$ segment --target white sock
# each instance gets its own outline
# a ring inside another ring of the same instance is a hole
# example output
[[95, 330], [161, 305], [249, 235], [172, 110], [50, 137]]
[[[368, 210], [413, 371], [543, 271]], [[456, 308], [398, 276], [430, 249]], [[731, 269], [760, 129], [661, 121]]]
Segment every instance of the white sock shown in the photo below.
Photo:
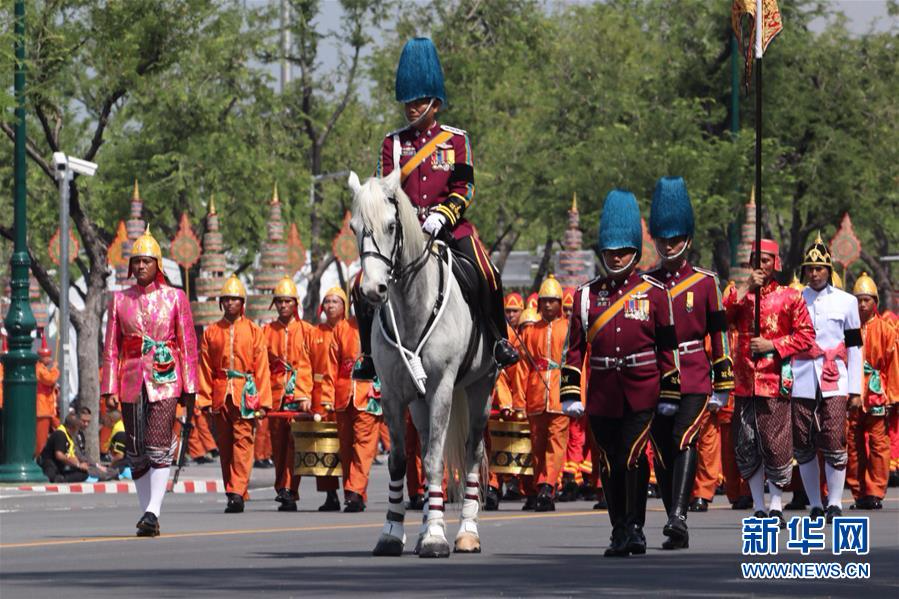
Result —
[[841, 502], [846, 475], [846, 469], [837, 469], [825, 462], [825, 472], [828, 489], [828, 507], [833, 506], [841, 507]]
[[769, 509], [772, 510], [783, 511], [782, 502], [783, 490], [778, 487], [769, 481], [770, 505]]
[[817, 459], [813, 459], [803, 464], [798, 465], [803, 485], [811, 508], [818, 507], [823, 509], [820, 493], [820, 484], [819, 465]]
[[141, 510], [141, 514], [147, 511], [147, 507], [150, 501], [151, 474], [152, 470], [150, 470], [141, 477], [134, 480]]
[[753, 475], [746, 481], [750, 489], [753, 500], [753, 508], [756, 512], [765, 510], [764, 495], [764, 468], [760, 465]]
[[158, 517], [160, 516], [162, 503], [166, 490], [170, 470], [169, 466], [164, 468], [151, 468], [150, 472], [151, 488], [150, 486], [151, 493], [150, 500], [146, 511], [151, 512]]

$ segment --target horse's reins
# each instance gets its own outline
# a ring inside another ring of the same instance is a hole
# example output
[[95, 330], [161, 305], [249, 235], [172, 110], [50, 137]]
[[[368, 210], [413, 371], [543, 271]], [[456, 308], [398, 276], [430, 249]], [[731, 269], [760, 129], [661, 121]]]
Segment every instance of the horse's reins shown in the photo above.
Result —
[[[407, 286], [411, 283], [423, 268], [432, 255], [438, 256], [439, 278], [443, 284], [439, 288], [438, 297], [422, 332], [414, 353], [403, 346], [390, 297], [386, 302], [394, 340], [385, 334], [385, 339], [397, 349], [419, 393], [424, 396], [427, 377], [419, 355], [447, 306], [445, 300], [450, 288], [451, 278], [444, 271], [444, 261], [431, 249], [436, 236], [431, 234], [420, 256], [405, 266], [398, 263], [403, 249], [403, 230], [396, 197], [388, 197], [396, 212], [394, 240], [391, 256], [385, 256], [375, 240], [373, 230], [369, 227], [363, 229], [361, 237], [363, 247], [365, 238], [370, 239], [376, 251], [360, 251], [360, 264], [367, 257], [375, 258], [385, 263], [389, 269], [388, 275], [390, 282], [395, 282]], [[452, 251], [447, 251], [446, 265], [452, 270]], [[382, 322], [382, 334], [384, 329]]]

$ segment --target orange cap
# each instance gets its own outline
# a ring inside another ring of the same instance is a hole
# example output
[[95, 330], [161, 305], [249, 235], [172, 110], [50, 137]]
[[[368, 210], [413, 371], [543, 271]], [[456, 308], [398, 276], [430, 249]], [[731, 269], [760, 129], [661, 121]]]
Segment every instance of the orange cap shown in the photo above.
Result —
[[504, 307], [506, 309], [510, 308], [524, 310], [524, 302], [522, 297], [519, 293], [513, 292], [505, 296]]
[[574, 299], [575, 289], [571, 287], [566, 287], [563, 292], [562, 305], [564, 307], [573, 307]]

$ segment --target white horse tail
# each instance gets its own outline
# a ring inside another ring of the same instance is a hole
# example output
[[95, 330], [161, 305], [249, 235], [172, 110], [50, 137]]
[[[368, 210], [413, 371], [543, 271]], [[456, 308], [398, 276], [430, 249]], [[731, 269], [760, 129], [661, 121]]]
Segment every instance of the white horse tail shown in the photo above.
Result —
[[466, 446], [469, 433], [469, 404], [465, 390], [461, 387], [456, 387], [453, 392], [449, 424], [447, 430], [444, 457], [448, 476], [447, 487], [447, 494], [450, 502], [461, 502], [464, 496], [464, 485], [466, 478], [467, 450]]

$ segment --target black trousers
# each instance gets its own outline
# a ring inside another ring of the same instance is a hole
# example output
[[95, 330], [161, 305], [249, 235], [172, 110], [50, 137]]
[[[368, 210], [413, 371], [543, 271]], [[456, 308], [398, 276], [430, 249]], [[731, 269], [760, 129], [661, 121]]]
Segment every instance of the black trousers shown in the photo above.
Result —
[[590, 421], [592, 432], [601, 452], [601, 468], [613, 472], [637, 469], [639, 458], [644, 454], [646, 443], [649, 437], [650, 426], [653, 420], [654, 410], [645, 410], [634, 412], [627, 409], [622, 418], [609, 418], [594, 416], [590, 416]]
[[41, 465], [43, 472], [50, 482], [58, 483], [73, 482], [82, 482], [88, 478], [88, 473], [74, 468], [68, 465], [60, 465], [54, 460], [44, 461]]
[[688, 447], [695, 447], [702, 422], [703, 413], [708, 401], [708, 396], [701, 394], [686, 394], [681, 396], [678, 410], [674, 415], [668, 416], [656, 414], [653, 420], [651, 430], [652, 441], [656, 452], [655, 460], [661, 468], [668, 469], [672, 467], [675, 455]]

